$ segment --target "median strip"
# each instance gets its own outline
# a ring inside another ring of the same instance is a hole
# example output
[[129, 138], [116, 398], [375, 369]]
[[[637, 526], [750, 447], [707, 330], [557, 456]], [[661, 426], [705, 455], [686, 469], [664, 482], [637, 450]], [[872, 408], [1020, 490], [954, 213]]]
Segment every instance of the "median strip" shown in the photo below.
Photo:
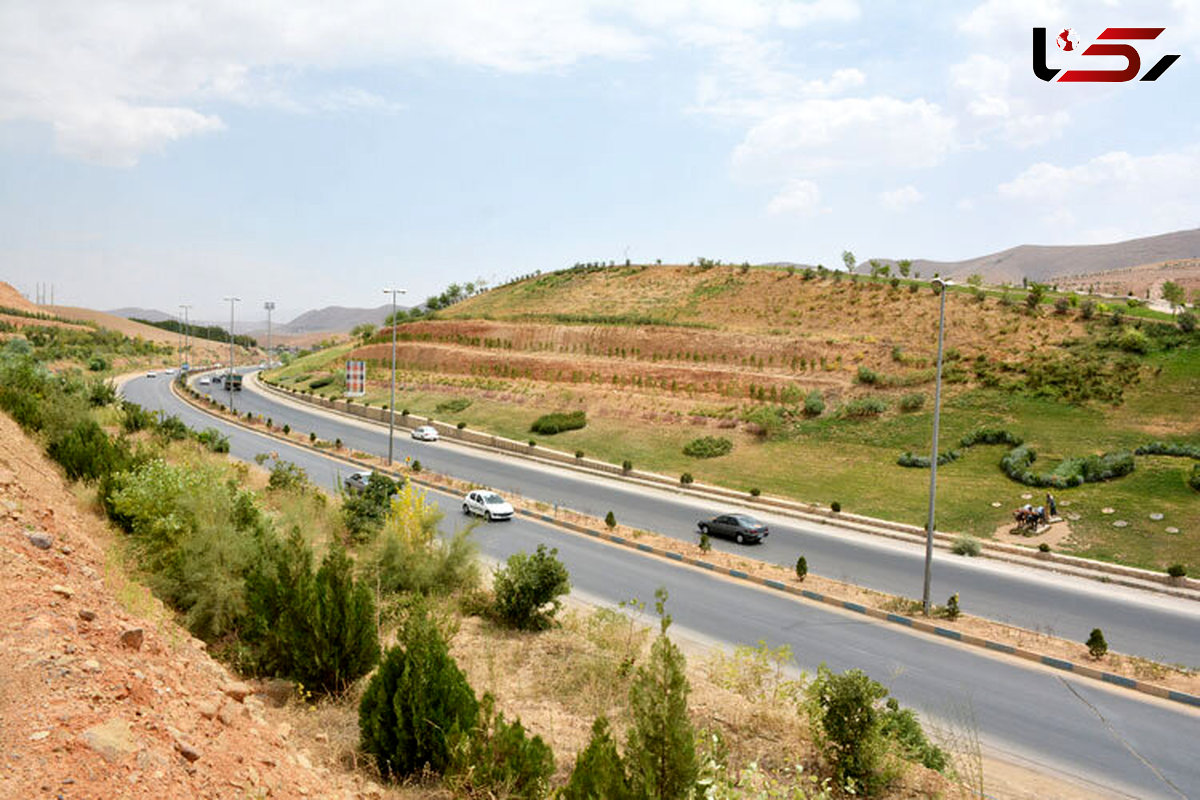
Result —
[[[661, 557], [758, 585], [793, 596], [952, 640], [959, 643], [1009, 655], [1094, 680], [1194, 707], [1200, 708], [1200, 695], [1172, 689], [1005, 643], [944, 627], [925, 620], [910, 617], [752, 574], [748, 570], [724, 566], [674, 550], [671, 546], [659, 546], [635, 540], [642, 535], [654, 535], [636, 530], [632, 539], [609, 531], [548, 515], [537, 509], [518, 507], [515, 512], [526, 518], [570, 532], [589, 536], [639, 552]], [[296, 447], [307, 449], [364, 469], [372, 469], [409, 480], [423, 487], [439, 491], [462, 492], [464, 483], [445, 476], [420, 477], [415, 473], [384, 469], [377, 464], [352, 455], [333, 454], [323, 449], [270, 430], [265, 431], [238, 418], [215, 412], [212, 408], [177, 389], [173, 382], [171, 391], [184, 402], [225, 422]], [[1041, 635], [1010, 626], [988, 622], [991, 626], [1034, 637]], [[760, 564], [763, 569], [778, 569], [772, 565]], [[569, 512], [587, 521], [595, 522], [583, 515]], [[859, 590], [884, 598], [882, 593]], [[663, 544], [678, 541], [667, 539]], [[512, 498], [522, 503], [524, 498]]]

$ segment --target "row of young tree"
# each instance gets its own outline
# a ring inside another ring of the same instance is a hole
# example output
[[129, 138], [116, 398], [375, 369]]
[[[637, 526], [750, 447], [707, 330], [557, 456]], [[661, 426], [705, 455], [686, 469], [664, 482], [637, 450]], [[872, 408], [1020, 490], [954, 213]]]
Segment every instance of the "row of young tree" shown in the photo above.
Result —
[[[346, 497], [337, 513], [338, 527], [319, 559], [305, 528], [326, 513], [324, 497], [293, 464], [274, 460], [266, 492], [277, 500], [272, 511], [230, 471], [247, 469], [193, 459], [171, 464], [163, 457], [170, 441], [192, 436], [180, 421], [117, 402], [110, 385], [52, 374], [11, 344], [0, 352], [0, 406], [42, 442], [71, 478], [95, 485], [101, 506], [126, 534], [141, 572], [159, 597], [177, 610], [190, 630], [245, 675], [288, 677], [313, 693], [340, 693], [373, 671], [358, 707], [361, 745], [384, 777], [398, 779], [428, 771], [440, 773], [452, 791], [471, 796], [546, 797], [555, 766], [550, 746], [498, 711], [492, 696], [478, 697], [449, 653], [448, 638], [429, 597], [476, 589], [479, 576], [468, 529], [450, 537], [438, 536], [439, 514], [410, 482], [400, 485], [376, 475], [362, 494]], [[667, 634], [666, 593], [656, 595], [660, 629], [644, 663], [636, 665], [628, 696], [628, 733], [620, 750], [608, 719], [600, 717], [565, 786], [559, 790], [564, 798], [692, 798], [714, 786], [712, 765], [718, 756], [690, 722], [686, 661]], [[823, 669], [809, 686], [809, 716], [836, 783], [867, 794], [888, 782], [895, 766], [888, 754], [921, 730], [910, 713], [882, 706], [887, 691], [858, 672], [839, 677]], [[570, 584], [567, 569], [544, 545], [531, 554], [517, 553], [498, 569], [483, 613], [501, 625], [531, 631], [551, 627]], [[108, 406], [121, 431], [110, 435], [98, 425], [94, 412]], [[399, 620], [396, 645], [381, 654], [380, 641], [391, 620]], [[223, 438], [213, 430], [194, 437], [220, 453]], [[906, 740], [887, 731], [890, 720], [905, 720]]]

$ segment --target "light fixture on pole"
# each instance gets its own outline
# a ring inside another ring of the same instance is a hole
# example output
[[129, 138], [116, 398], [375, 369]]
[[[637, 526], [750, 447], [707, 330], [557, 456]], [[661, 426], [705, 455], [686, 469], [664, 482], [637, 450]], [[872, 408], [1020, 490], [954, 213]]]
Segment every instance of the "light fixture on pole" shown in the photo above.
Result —
[[[187, 354], [187, 362], [190, 368], [190, 328], [188, 312], [192, 306], [189, 304], [180, 304], [179, 307], [184, 313], [184, 353]], [[182, 372], [182, 363], [181, 370]]]
[[241, 301], [240, 297], [228, 296], [222, 299], [230, 303], [230, 315], [229, 338], [230, 349], [229, 360], [226, 383], [226, 388], [229, 392], [230, 411], [235, 412], [233, 375], [234, 361], [234, 304]]
[[390, 319], [392, 330], [392, 353], [391, 386], [389, 409], [389, 434], [387, 464], [391, 466], [393, 459], [393, 450], [395, 407], [396, 351], [396, 329], [397, 325], [396, 312], [396, 294], [406, 294], [405, 289], [385, 289], [383, 293], [392, 295], [392, 313]]
[[931, 590], [931, 569], [935, 523], [935, 507], [938, 458], [938, 440], [940, 417], [940, 396], [942, 376], [945, 309], [945, 299], [950, 281], [940, 278], [934, 278], [931, 285], [940, 286], [940, 305], [933, 427], [933, 436], [930, 468], [931, 472], [928, 513], [926, 529], [926, 545], [922, 604], [924, 616], [929, 616], [931, 608], [930, 598]]
[[264, 303], [264, 308], [267, 312], [267, 369], [271, 368], [272, 364], [271, 331], [271, 313], [275, 308], [275, 302], [269, 301]]

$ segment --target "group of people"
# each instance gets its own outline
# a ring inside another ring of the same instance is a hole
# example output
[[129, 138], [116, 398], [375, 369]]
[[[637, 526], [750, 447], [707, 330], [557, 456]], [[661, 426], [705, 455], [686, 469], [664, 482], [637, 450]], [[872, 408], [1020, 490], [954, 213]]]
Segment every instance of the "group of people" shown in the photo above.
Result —
[[1018, 525], [1035, 530], [1042, 525], [1048, 524], [1051, 518], [1057, 516], [1057, 506], [1055, 497], [1047, 492], [1045, 505], [1034, 506], [1030, 504], [1026, 504], [1014, 511], [1014, 517]]

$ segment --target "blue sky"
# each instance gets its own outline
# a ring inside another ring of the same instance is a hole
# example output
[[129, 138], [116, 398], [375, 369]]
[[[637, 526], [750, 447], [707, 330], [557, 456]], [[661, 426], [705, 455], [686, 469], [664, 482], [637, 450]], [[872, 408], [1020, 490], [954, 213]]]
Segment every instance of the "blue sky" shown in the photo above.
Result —
[[[237, 294], [252, 319], [266, 299], [277, 302], [276, 320], [322, 305], [377, 306], [385, 286], [405, 287], [417, 301], [455, 281], [490, 280], [592, 260], [686, 262], [698, 258], [837, 264], [845, 247], [860, 257], [963, 259], [1023, 243], [1062, 244], [1104, 242], [1200, 226], [1200, 114], [1197, 110], [1200, 0], [1170, 2], [771, 0], [545, 0], [408, 2], [284, 0], [198, 3], [8, 0], [0, 4], [0, 278], [31, 294], [37, 282], [54, 283], [58, 303], [104, 308], [133, 305], [170, 311], [187, 302], [199, 318], [223, 318], [222, 295]], [[1051, 28], [1048, 59], [1055, 68], [1118, 68], [1121, 60], [1061, 52], [1054, 32], [1070, 26], [1084, 48], [1108, 26], [1165, 27], [1157, 41], [1139, 43], [1143, 72], [1166, 52], [1182, 56], [1157, 82], [1045, 84], [1030, 69], [1030, 30]]]

